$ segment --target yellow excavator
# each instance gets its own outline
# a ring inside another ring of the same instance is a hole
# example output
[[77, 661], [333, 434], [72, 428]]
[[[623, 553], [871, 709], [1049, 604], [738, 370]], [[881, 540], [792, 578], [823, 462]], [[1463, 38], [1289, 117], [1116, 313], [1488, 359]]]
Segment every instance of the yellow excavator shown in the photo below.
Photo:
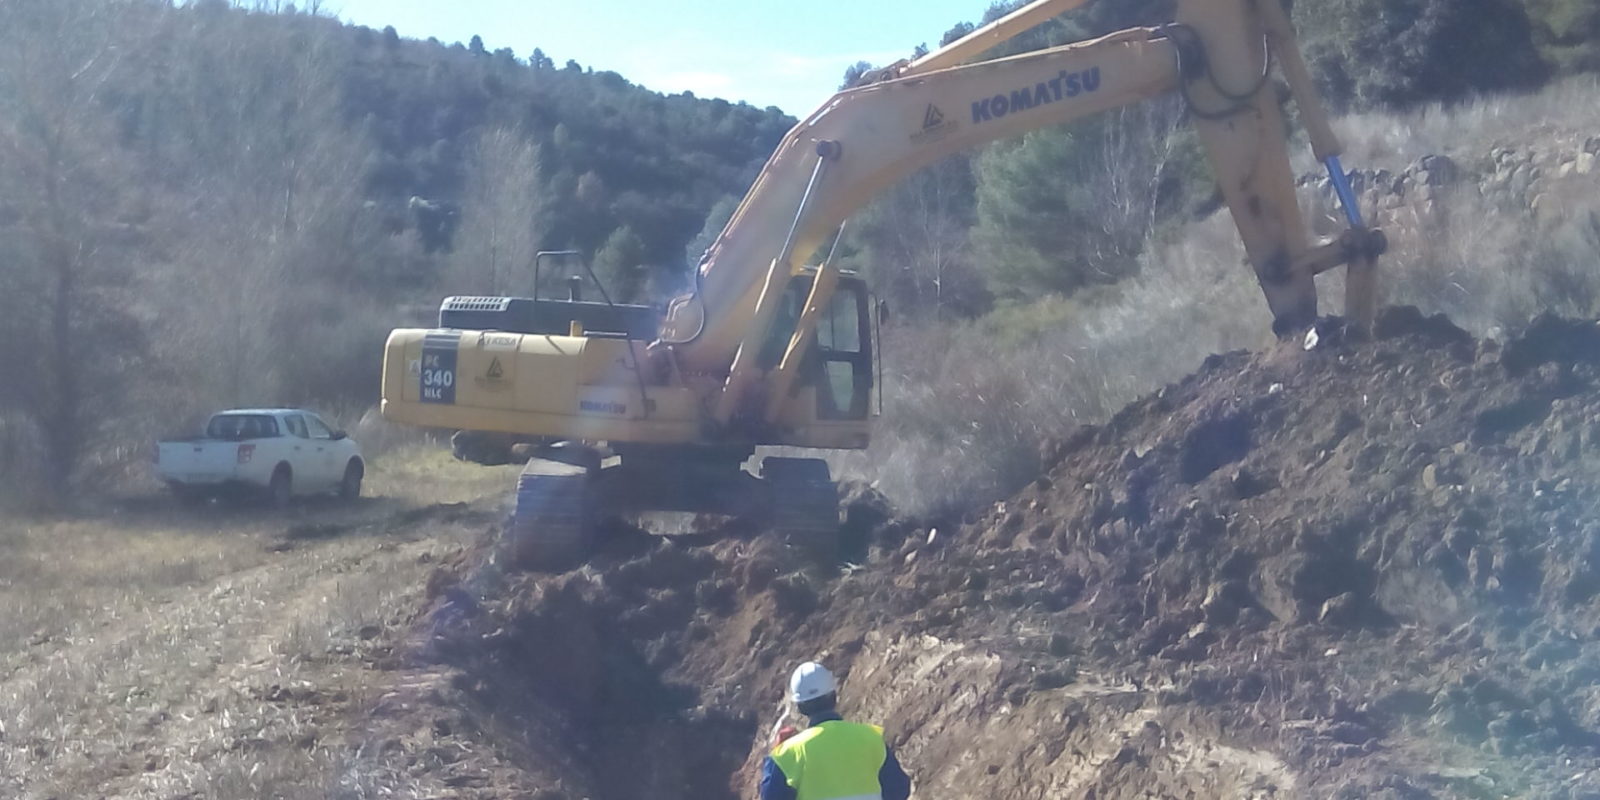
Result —
[[[382, 414], [399, 423], [460, 431], [458, 442], [518, 442], [529, 459], [520, 479], [506, 538], [516, 562], [535, 569], [561, 566], [583, 557], [598, 518], [615, 513], [661, 510], [756, 517], [792, 537], [824, 544], [839, 528], [838, 490], [822, 459], [768, 456], [746, 470], [758, 447], [861, 449], [867, 447], [875, 413], [877, 309], [862, 280], [839, 269], [830, 255], [814, 267], [805, 263], [852, 214], [901, 178], [957, 151], [1175, 92], [1182, 95], [1282, 337], [1308, 328], [1318, 316], [1315, 275], [1344, 265], [1347, 317], [1356, 331], [1370, 326], [1375, 307], [1375, 260], [1386, 249], [1382, 233], [1365, 227], [1339, 159], [1340, 146], [1316, 93], [1281, 0], [1179, 0], [1172, 24], [1126, 30], [1088, 41], [974, 63], [995, 46], [1087, 0], [1037, 0], [932, 53], [875, 71], [827, 101], [786, 136], [693, 273], [693, 289], [660, 309], [586, 298], [575, 283], [564, 298], [540, 297], [540, 260], [535, 262], [533, 297], [449, 297], [440, 308], [438, 328], [394, 330], [385, 350]], [[1272, 66], [1286, 83], [1316, 155], [1326, 166], [1344, 207], [1349, 229], [1332, 241], [1312, 243], [1296, 199], [1286, 120]]]

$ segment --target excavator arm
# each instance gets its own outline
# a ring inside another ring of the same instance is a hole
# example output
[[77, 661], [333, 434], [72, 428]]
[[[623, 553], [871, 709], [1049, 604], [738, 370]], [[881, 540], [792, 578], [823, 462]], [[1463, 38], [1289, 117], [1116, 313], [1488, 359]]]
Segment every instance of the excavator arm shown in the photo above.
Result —
[[[1127, 30], [1091, 41], [970, 64], [995, 45], [1086, 0], [1038, 0], [936, 52], [871, 73], [863, 84], [841, 92], [789, 132], [695, 272], [696, 291], [673, 302], [658, 327], [655, 309], [583, 301], [576, 290], [569, 298], [452, 297], [443, 304], [437, 329], [396, 329], [385, 346], [383, 414], [396, 422], [461, 431], [462, 454], [495, 450], [527, 458], [506, 538], [514, 562], [532, 566], [562, 565], [582, 555], [599, 515], [667, 509], [755, 518], [826, 552], [838, 527], [838, 492], [825, 460], [767, 455], [754, 475], [744, 465], [757, 447], [862, 448], [869, 442], [873, 352], [865, 292], [859, 279], [843, 277], [831, 256], [813, 271], [802, 263], [855, 212], [896, 181], [954, 152], [1174, 92], [1183, 95], [1281, 334], [1303, 329], [1316, 317], [1315, 274], [1348, 263], [1346, 311], [1358, 329], [1371, 319], [1374, 263], [1383, 237], [1364, 227], [1338, 159], [1339, 145], [1313, 92], [1280, 0], [1177, 0], [1177, 19], [1168, 26]], [[1324, 159], [1345, 206], [1351, 229], [1332, 243], [1312, 245], [1297, 205], [1287, 147], [1287, 126], [1270, 74], [1275, 62], [1289, 86], [1318, 157]], [[635, 345], [656, 333], [644, 360]]]
[[[1176, 91], [1184, 97], [1281, 335], [1305, 328], [1317, 317], [1315, 274], [1345, 263], [1365, 267], [1351, 272], [1352, 312], [1371, 311], [1372, 263], [1382, 248], [1381, 236], [1366, 231], [1347, 196], [1352, 231], [1329, 245], [1312, 246], [1295, 195], [1284, 116], [1269, 76], [1272, 63], [1280, 64], [1319, 156], [1328, 162], [1337, 186], [1346, 186], [1337, 158], [1339, 147], [1309, 80], [1287, 17], [1276, 0], [1178, 0], [1177, 20], [1171, 25], [1122, 31], [1098, 39], [968, 65], [961, 62], [1086, 0], [1039, 0], [935, 52], [872, 74], [868, 84], [842, 91], [789, 132], [697, 269], [695, 292], [671, 303], [657, 347], [671, 348], [675, 361], [690, 372], [727, 375], [712, 414], [721, 423], [740, 413], [749, 388], [765, 378], [755, 357], [769, 335], [787, 281], [847, 218], [896, 181], [953, 153], [1050, 125], [1064, 123]], [[804, 316], [776, 376], [778, 385], [803, 355], [809, 332]], [[832, 264], [823, 264], [806, 308], [826, 305]], [[774, 418], [780, 404], [772, 402], [761, 417]]]

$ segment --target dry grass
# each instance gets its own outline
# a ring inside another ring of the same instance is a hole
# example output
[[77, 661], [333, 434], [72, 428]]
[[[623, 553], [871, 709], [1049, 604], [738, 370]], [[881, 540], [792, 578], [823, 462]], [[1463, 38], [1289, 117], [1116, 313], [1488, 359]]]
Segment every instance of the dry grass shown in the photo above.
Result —
[[[410, 510], [508, 493], [514, 471], [460, 464], [436, 448], [413, 447], [379, 455], [371, 465], [366, 499], [354, 505], [315, 500], [283, 513], [248, 507], [182, 509], [163, 499], [139, 498], [90, 518], [0, 520], [0, 709], [0, 797], [90, 796], [255, 798], [326, 798], [345, 757], [331, 693], [359, 694], [364, 683], [388, 678], [360, 667], [358, 656], [403, 626], [434, 562], [477, 531], [418, 519]], [[314, 704], [278, 701], [270, 696], [274, 686], [325, 696]], [[290, 527], [317, 524], [335, 532], [328, 539], [286, 539]]]
[[[6, 747], [0, 747], [0, 772], [22, 783], [17, 788], [78, 797], [85, 788], [149, 773], [149, 794], [204, 788], [214, 776], [226, 775], [230, 752], [254, 749], [256, 741], [290, 740], [304, 723], [267, 704], [246, 699], [247, 690], [227, 674], [257, 660], [248, 641], [229, 640], [226, 630], [266, 611], [267, 599], [259, 584], [272, 579], [271, 554], [260, 546], [265, 524], [223, 526], [183, 521], [166, 514], [151, 518], [43, 523], [10, 532], [0, 610], [8, 627], [0, 652], [0, 703], [8, 709]], [[183, 746], [151, 742], [158, 730], [175, 731], [193, 723], [201, 727], [176, 735]], [[208, 716], [204, 710], [225, 708], [227, 713]]]
[[413, 444], [395, 448], [372, 457], [364, 493], [374, 497], [402, 498], [408, 502], [419, 505], [469, 501], [487, 497], [508, 496], [514, 491], [520, 465], [489, 467], [454, 460], [445, 445]]
[[[1456, 104], [1431, 103], [1403, 113], [1377, 112], [1347, 115], [1334, 124], [1345, 146], [1345, 166], [1400, 169], [1429, 154], [1469, 154], [1486, 157], [1493, 146], [1516, 146], [1534, 143], [1554, 132], [1579, 132], [1590, 136], [1600, 132], [1600, 76], [1584, 75], [1563, 79], [1536, 93], [1487, 95]], [[1304, 173], [1318, 169], [1303, 147], [1298, 149], [1296, 166]]]
[[137, 603], [167, 591], [209, 583], [220, 577], [269, 562], [271, 554], [262, 547], [280, 536], [288, 526], [304, 522], [341, 523], [371, 515], [374, 509], [420, 507], [442, 503], [467, 502], [513, 490], [516, 468], [491, 468], [457, 462], [438, 447], [415, 446], [392, 451], [372, 460], [362, 503], [348, 507], [326, 500], [308, 500], [302, 507], [282, 514], [248, 506], [183, 509], [161, 496], [140, 499], [89, 517], [70, 520], [14, 517], [0, 519], [0, 657], [38, 637], [50, 636], [102, 609]]
[[1039, 474], [1041, 446], [1080, 424], [1102, 421], [1134, 398], [1188, 373], [1210, 353], [1263, 345], [1270, 337], [1270, 321], [1228, 218], [1217, 217], [1194, 226], [1179, 242], [1148, 253], [1141, 275], [1094, 302], [1046, 301], [956, 329], [931, 327], [895, 331], [886, 346], [885, 414], [871, 450], [834, 459], [839, 473], [871, 481], [910, 514], [939, 514], [999, 499]]
[[[838, 473], [869, 480], [910, 513], [939, 514], [1000, 499], [1039, 474], [1041, 445], [1082, 423], [1099, 423], [1129, 402], [1191, 372], [1209, 354], [1261, 346], [1270, 340], [1270, 320], [1230, 218], [1221, 214], [1185, 227], [1143, 254], [1139, 276], [1095, 297], [1043, 300], [966, 326], [901, 328], [886, 334], [885, 412], [871, 451], [833, 458]], [[1555, 214], [1482, 197], [1470, 182], [1439, 196], [1430, 207], [1416, 202], [1395, 211], [1384, 223], [1393, 245], [1382, 266], [1384, 303], [1416, 305], [1428, 313], [1444, 313], [1478, 336], [1503, 337], [1546, 309], [1574, 316], [1600, 316], [1600, 176], [1573, 176], [1549, 184]], [[1532, 96], [1486, 98], [1449, 108], [1431, 107], [1398, 116], [1365, 115], [1340, 121], [1351, 150], [1345, 166], [1401, 168], [1428, 153], [1449, 153], [1468, 164], [1495, 143], [1543, 144], [1542, 136], [1569, 141], [1581, 131], [1600, 131], [1600, 80], [1573, 78]], [[1342, 281], [1337, 272], [1318, 280], [1323, 313], [1342, 313]], [[1319, 201], [1307, 203], [1309, 217], [1333, 217], [1334, 209]]]
[[1502, 339], [1545, 310], [1575, 317], [1592, 317], [1600, 313], [1600, 179], [1573, 179], [1582, 188], [1565, 207], [1565, 216], [1545, 219], [1525, 209], [1499, 207], [1480, 196], [1472, 187], [1458, 187], [1439, 200], [1435, 213], [1410, 213], [1410, 219], [1391, 227], [1392, 250], [1385, 264], [1385, 291], [1389, 302], [1415, 305], [1430, 313], [1445, 313], [1459, 325], [1481, 336]]
[[135, 604], [159, 592], [197, 584], [264, 562], [265, 555], [258, 544], [241, 541], [261, 532], [225, 528], [222, 520], [157, 515], [136, 518], [0, 523], [0, 624], [0, 657], [28, 645], [29, 641], [54, 636], [103, 609]]
[[383, 564], [372, 568], [340, 576], [321, 592], [302, 599], [281, 638], [271, 644], [274, 653], [295, 660], [319, 659], [346, 650], [355, 642], [386, 626], [401, 623], [395, 612], [404, 606], [399, 600], [405, 595], [414, 593], [417, 588], [406, 583], [405, 571], [393, 564]]

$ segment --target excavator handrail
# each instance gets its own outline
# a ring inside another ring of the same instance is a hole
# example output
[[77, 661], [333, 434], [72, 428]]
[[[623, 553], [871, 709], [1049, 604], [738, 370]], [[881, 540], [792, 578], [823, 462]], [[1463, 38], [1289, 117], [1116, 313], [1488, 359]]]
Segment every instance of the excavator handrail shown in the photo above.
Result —
[[536, 252], [533, 265], [533, 284], [532, 299], [538, 300], [541, 287], [541, 277], [542, 263], [545, 258], [564, 257], [578, 257], [580, 263], [585, 263], [580, 250], [543, 250]]
[[[582, 252], [577, 250], [558, 250], [556, 251], [537, 251], [534, 260], [534, 276], [533, 299], [538, 300], [540, 281], [541, 264], [544, 258], [557, 256], [576, 257], [580, 265], [594, 283], [607, 307], [615, 308], [616, 305], [593, 269], [593, 265], [586, 259], [582, 258]], [[632, 336], [626, 336], [626, 340], [629, 354], [629, 369], [634, 374], [640, 397], [640, 407], [644, 416], [648, 418], [653, 406], [648, 391], [639, 354], [636, 348], [636, 342]]]

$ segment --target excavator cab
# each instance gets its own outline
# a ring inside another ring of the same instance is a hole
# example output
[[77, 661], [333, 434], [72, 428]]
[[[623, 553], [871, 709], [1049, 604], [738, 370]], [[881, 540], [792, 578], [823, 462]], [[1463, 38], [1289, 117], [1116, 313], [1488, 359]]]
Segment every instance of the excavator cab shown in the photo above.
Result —
[[857, 278], [842, 278], [817, 326], [816, 366], [817, 414], [819, 419], [842, 420], [862, 420], [868, 417], [874, 385], [873, 352], [874, 326], [870, 311], [874, 307], [864, 282]]
[[[872, 314], [875, 304], [865, 281], [854, 275], [842, 275], [815, 324], [814, 343], [800, 369], [804, 384], [815, 387], [817, 420], [866, 420], [870, 413], [875, 382], [873, 345], [877, 328]], [[777, 368], [799, 322], [805, 304], [812, 291], [815, 274], [809, 272], [791, 278], [758, 360], [761, 369], [769, 371]]]

